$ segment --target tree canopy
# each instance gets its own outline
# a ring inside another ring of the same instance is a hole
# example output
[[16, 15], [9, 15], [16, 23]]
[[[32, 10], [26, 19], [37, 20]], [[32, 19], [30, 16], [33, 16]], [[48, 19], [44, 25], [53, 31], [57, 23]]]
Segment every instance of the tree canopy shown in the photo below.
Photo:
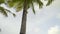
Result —
[[[24, 0], [0, 0], [0, 4], [4, 3], [10, 7], [16, 7], [14, 8], [18, 11], [17, 12], [21, 10], [22, 9], [23, 9], [24, 4]], [[34, 14], [35, 14], [34, 3], [36, 3], [40, 6], [38, 7], [41, 8], [43, 7], [43, 2], [40, 0], [27, 0], [27, 11], [31, 6]], [[0, 6], [0, 12], [7, 16], [7, 14], [4, 8]], [[46, 5], [47, 6], [49, 6], [52, 2], [54, 0], [45, 0], [48, 1]]]

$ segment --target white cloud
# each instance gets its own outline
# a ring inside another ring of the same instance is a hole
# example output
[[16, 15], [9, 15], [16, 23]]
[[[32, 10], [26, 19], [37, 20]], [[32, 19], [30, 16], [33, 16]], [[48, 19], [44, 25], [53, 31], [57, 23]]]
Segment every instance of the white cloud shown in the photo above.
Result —
[[55, 27], [51, 27], [48, 31], [48, 34], [59, 34], [60, 31], [58, 26], [53, 26]]

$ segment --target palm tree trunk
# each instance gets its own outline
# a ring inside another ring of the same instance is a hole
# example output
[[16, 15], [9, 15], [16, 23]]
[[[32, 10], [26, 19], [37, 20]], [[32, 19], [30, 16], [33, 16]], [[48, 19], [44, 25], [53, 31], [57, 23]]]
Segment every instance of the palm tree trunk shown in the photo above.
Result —
[[24, 3], [23, 13], [22, 18], [22, 22], [21, 27], [20, 34], [26, 34], [26, 26], [27, 14], [27, 0], [25, 0]]

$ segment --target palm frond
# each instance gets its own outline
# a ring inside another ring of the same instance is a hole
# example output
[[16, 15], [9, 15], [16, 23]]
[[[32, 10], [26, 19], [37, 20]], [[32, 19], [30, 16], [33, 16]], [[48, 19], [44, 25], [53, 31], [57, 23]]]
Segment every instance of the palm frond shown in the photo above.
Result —
[[5, 10], [10, 13], [11, 13], [15, 18], [16, 14], [11, 12], [10, 10], [6, 9]]
[[5, 2], [5, 0], [0, 0], [0, 4]]
[[42, 8], [43, 6], [43, 2], [41, 0], [37, 0], [38, 5], [39, 3], [39, 8]]
[[48, 6], [55, 0], [48, 0], [47, 4], [45, 5]]
[[4, 8], [0, 6], [0, 14], [1, 12], [4, 16], [8, 17], [8, 12], [11, 13], [15, 18], [16, 15], [9, 10]]
[[28, 10], [31, 6], [32, 0], [28, 0], [30, 1], [27, 1], [27, 8]]
[[0, 11], [3, 15], [7, 17], [8, 16], [7, 13], [3, 7], [0, 7]]
[[35, 13], [35, 11], [34, 6], [32, 1], [32, 8], [34, 15]]
[[19, 0], [8, 0], [7, 2], [9, 7], [13, 7], [16, 3], [19, 3], [17, 1]]
[[23, 2], [19, 2], [15, 7], [18, 13], [20, 10], [22, 10], [23, 6]]

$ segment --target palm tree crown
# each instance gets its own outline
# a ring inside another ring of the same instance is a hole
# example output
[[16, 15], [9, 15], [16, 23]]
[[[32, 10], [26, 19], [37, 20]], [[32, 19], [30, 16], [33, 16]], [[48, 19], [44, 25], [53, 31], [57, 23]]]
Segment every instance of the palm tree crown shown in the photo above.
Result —
[[[23, 9], [24, 4], [24, 0], [8, 0], [7, 2], [10, 8], [11, 7], [15, 7], [17, 11], [21, 11], [19, 10]], [[33, 4], [36, 3], [40, 6], [38, 7], [41, 8], [43, 7], [43, 2], [40, 0], [27, 0], [27, 6], [26, 4], [28, 10], [31, 6], [34, 14], [35, 13], [34, 6]], [[51, 4], [53, 0], [48, 0], [47, 4], [45, 5], [47, 6]]]
[[[23, 9], [23, 6], [24, 6], [24, 0], [0, 0], [0, 5], [3, 3], [7, 4], [9, 7], [15, 7], [17, 11], [17, 12], [20, 11], [21, 9]], [[37, 3], [39, 5], [39, 8], [42, 8], [43, 7], [43, 2], [41, 0], [27, 0], [27, 5], [26, 6], [27, 6], [27, 9], [29, 9], [31, 6], [34, 14], [35, 13], [35, 10], [34, 10], [34, 5], [32, 4]], [[53, 0], [47, 0], [48, 1], [47, 3], [46, 6], [50, 5], [52, 3]], [[5, 9], [3, 7], [0, 6], [0, 8]], [[7, 16], [7, 14], [5, 14]], [[1, 9], [0, 9], [1, 10]], [[1, 11], [0, 11], [1, 12]], [[6, 13], [6, 12], [5, 12]]]

